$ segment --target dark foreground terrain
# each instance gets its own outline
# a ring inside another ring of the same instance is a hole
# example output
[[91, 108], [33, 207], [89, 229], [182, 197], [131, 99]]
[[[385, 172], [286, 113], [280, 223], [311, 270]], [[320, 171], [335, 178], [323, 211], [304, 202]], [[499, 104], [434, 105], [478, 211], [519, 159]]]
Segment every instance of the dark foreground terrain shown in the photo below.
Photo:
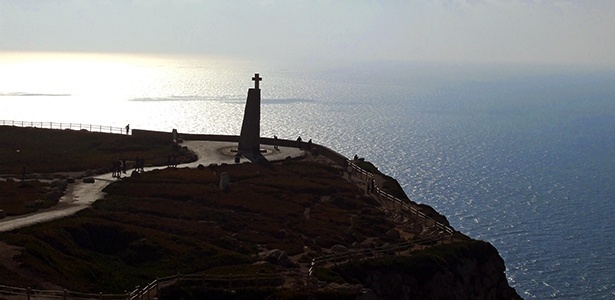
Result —
[[[496, 249], [487, 243], [470, 239], [456, 232], [453, 237], [447, 236], [422, 219], [404, 216], [345, 176], [343, 167], [322, 159], [314, 160], [308, 155], [306, 159], [290, 160], [265, 166], [250, 164], [211, 166], [196, 169], [172, 168], [149, 172], [111, 184], [105, 189], [106, 197], [75, 216], [6, 233], [0, 233], [0, 282], [4, 285], [89, 292], [123, 293], [162, 277], [178, 274], [218, 275], [256, 278], [269, 276], [267, 280], [244, 284], [227, 280], [220, 284], [203, 281], [183, 282], [162, 289], [160, 296], [165, 299], [307, 299], [314, 296], [318, 299], [358, 299], [369, 296], [373, 299], [518, 299], [516, 292], [508, 286], [504, 273], [505, 266]], [[328, 255], [350, 253], [404, 243], [418, 241], [409, 246], [372, 255], [328, 261], [312, 268], [312, 262]], [[391, 194], [404, 194], [395, 181], [382, 177]], [[219, 184], [223, 172], [230, 177], [229, 189], [221, 190]], [[444, 218], [427, 206], [417, 208], [445, 222]]]

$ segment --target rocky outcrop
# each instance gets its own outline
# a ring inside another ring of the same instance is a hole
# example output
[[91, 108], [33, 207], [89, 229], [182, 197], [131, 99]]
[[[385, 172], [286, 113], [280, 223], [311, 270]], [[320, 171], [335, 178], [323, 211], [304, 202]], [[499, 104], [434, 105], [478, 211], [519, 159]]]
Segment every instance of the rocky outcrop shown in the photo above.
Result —
[[514, 289], [509, 286], [504, 273], [505, 267], [504, 262], [495, 248], [491, 244], [480, 241], [466, 241], [447, 245], [442, 245], [417, 253], [410, 257], [399, 257], [352, 263], [332, 269], [346, 282], [359, 282], [366, 288], [372, 290], [378, 299], [521, 299]]

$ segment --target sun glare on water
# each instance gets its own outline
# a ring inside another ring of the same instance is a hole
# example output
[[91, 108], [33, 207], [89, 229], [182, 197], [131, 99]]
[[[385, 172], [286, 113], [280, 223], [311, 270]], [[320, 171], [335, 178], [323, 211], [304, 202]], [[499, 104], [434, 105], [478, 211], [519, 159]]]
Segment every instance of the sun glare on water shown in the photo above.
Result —
[[124, 96], [130, 95], [130, 91], [134, 90], [136, 85], [140, 85], [152, 79], [152, 65], [156, 65], [151, 58], [146, 59], [136, 56], [101, 54], [63, 53], [9, 53], [0, 55], [0, 63], [4, 69], [0, 77], [3, 86], [1, 90], [5, 92], [9, 90], [16, 94], [25, 94], [85, 96], [98, 98]]
[[220, 124], [219, 116], [231, 116], [229, 104], [236, 104], [238, 99], [245, 99], [245, 88], [251, 84], [252, 68], [225, 58], [201, 56], [184, 56], [141, 54], [79, 53], [44, 53], [0, 52], [0, 99], [3, 109], [0, 119], [6, 120], [56, 122], [71, 122], [119, 126], [135, 122], [135, 113], [143, 120], [148, 120], [149, 124], [133, 124], [147, 128], [152, 128], [176, 126], [175, 121], [182, 116], [195, 114]]

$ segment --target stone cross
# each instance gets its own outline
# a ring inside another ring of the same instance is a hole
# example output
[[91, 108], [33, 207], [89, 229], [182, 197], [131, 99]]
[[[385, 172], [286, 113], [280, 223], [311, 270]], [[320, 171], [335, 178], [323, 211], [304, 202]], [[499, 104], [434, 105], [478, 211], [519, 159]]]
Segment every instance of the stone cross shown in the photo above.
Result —
[[255, 80], [255, 89], [259, 90], [259, 81], [262, 81], [262, 79], [263, 78], [259, 77], [259, 73], [255, 73], [255, 75], [252, 79], [254, 82]]

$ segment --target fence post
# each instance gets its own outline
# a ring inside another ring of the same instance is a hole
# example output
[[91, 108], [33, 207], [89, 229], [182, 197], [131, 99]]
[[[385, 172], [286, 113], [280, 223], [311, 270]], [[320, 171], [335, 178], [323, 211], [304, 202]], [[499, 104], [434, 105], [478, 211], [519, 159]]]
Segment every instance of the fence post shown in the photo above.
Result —
[[232, 290], [232, 280], [233, 276], [232, 273], [229, 273], [229, 289]]
[[63, 294], [63, 300], [66, 300], [67, 298], [67, 291], [68, 290], [64, 289]]
[[26, 290], [27, 295], [27, 299], [30, 300], [31, 294], [31, 289], [29, 286]]
[[158, 276], [156, 279], [156, 285], [155, 292], [156, 290], [156, 295], [158, 295], [159, 291], [159, 284], [160, 282]]

